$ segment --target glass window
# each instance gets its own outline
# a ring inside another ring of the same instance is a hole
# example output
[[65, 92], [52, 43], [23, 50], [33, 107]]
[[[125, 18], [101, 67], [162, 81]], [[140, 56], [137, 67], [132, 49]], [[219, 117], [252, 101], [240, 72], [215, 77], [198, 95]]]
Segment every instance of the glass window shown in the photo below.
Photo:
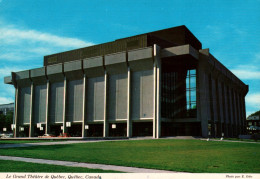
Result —
[[176, 71], [166, 72], [162, 71], [162, 96], [161, 101], [162, 105], [161, 112], [162, 117], [167, 118], [179, 118], [196, 117], [196, 70], [194, 69], [188, 70], [182, 69], [184, 70], [176, 69]]

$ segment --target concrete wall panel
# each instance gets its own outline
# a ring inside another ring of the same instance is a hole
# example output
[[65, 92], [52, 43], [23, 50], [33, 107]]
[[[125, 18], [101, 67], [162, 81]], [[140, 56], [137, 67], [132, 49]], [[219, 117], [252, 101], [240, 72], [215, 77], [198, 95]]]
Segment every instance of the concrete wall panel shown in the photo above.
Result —
[[4, 77], [4, 83], [7, 84], [12, 84], [12, 76], [8, 76]]
[[39, 68], [30, 70], [31, 76], [31, 78], [35, 85], [36, 84], [45, 84], [47, 81], [45, 71], [45, 67], [41, 68]]
[[153, 68], [152, 48], [143, 48], [145, 49], [140, 49], [128, 52], [128, 62], [130, 67], [132, 71], [136, 71], [147, 70]]
[[64, 72], [66, 76], [67, 79], [70, 80], [75, 80], [82, 79], [83, 77], [82, 65], [82, 61], [80, 60], [76, 61], [68, 62], [64, 63]]
[[149, 70], [147, 71], [143, 71], [133, 72], [132, 75], [131, 79], [132, 83], [131, 90], [131, 115], [130, 115], [133, 120], [138, 120], [141, 118], [153, 118], [153, 70]]
[[45, 123], [46, 117], [46, 99], [47, 85], [37, 85], [39, 86], [35, 86], [34, 97], [34, 116], [33, 114], [34, 119], [34, 123]]
[[91, 78], [100, 76], [104, 75], [103, 59], [102, 55], [101, 57], [89, 58], [83, 60], [83, 67], [84, 73], [85, 73], [87, 77]]
[[16, 79], [17, 82], [20, 87], [26, 87], [31, 85], [30, 72], [30, 70], [25, 70], [27, 71], [23, 71], [15, 73]]
[[105, 56], [105, 63], [106, 69], [109, 75], [110, 73], [110, 75], [117, 74], [126, 73], [127, 71], [126, 54], [125, 52], [121, 53], [120, 53], [108, 55]]
[[19, 98], [18, 96], [19, 102], [19, 123], [21, 124], [30, 123], [30, 106], [31, 92], [31, 88], [29, 87], [22, 87], [24, 88], [20, 88], [19, 93]]
[[144, 118], [152, 118], [153, 116], [153, 71], [151, 70], [147, 71], [144, 71], [142, 75], [142, 99], [143, 97], [142, 104], [142, 112], [141, 116]]
[[82, 109], [83, 103], [83, 80], [73, 80], [75, 81], [70, 81], [68, 82], [67, 95], [67, 108], [66, 113], [67, 111], [66, 120], [67, 121], [71, 121], [69, 122], [78, 121], [82, 121], [83, 107]]
[[87, 100], [86, 98], [87, 106], [86, 112], [87, 120], [88, 122], [95, 121], [103, 120], [104, 118], [104, 77], [96, 77], [94, 78], [89, 78], [87, 81]]
[[125, 119], [127, 119], [127, 76], [128, 78], [127, 73], [123, 74], [118, 74], [109, 76], [109, 80], [108, 85], [109, 85], [108, 99], [108, 120]]
[[53, 83], [56, 82], [60, 82], [64, 80], [63, 69], [63, 65], [61, 64], [55, 64], [57, 65], [53, 65], [47, 66], [47, 73], [48, 79], [51, 80], [49, 81]]
[[64, 82], [60, 82], [56, 83], [52, 83], [50, 87], [50, 101], [49, 115], [49, 119], [51, 123], [59, 122], [63, 122], [63, 111], [64, 93]]

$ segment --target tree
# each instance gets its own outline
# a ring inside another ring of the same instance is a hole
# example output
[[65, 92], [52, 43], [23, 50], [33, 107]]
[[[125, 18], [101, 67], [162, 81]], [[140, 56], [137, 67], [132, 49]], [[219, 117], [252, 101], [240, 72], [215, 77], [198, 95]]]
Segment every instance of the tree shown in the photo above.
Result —
[[11, 131], [11, 125], [13, 122], [13, 111], [8, 111], [6, 115], [0, 114], [0, 131], [4, 130], [3, 129], [3, 128], [7, 128], [7, 131]]
[[256, 112], [251, 114], [252, 115], [247, 116], [249, 117], [254, 116], [260, 116], [260, 110]]

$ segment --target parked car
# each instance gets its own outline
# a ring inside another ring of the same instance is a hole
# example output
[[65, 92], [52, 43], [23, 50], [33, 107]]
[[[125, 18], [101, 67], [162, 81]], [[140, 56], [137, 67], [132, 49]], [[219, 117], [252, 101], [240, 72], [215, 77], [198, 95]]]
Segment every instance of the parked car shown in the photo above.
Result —
[[12, 138], [13, 136], [13, 134], [11, 133], [9, 134], [1, 134], [1, 138]]
[[72, 137], [67, 133], [63, 133], [58, 136], [59, 137]]
[[37, 136], [40, 138], [46, 138], [57, 137], [55, 135], [51, 134], [45, 134], [42, 136]]

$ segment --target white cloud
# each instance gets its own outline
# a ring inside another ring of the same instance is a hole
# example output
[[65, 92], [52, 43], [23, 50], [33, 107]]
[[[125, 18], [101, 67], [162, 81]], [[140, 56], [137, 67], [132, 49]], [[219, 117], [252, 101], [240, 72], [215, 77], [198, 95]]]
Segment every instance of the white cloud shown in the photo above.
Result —
[[241, 79], [256, 79], [260, 80], [260, 71], [256, 71], [244, 70], [231, 70], [233, 73]]
[[28, 69], [28, 66], [19, 66], [21, 67], [13, 66], [3, 66], [5, 67], [1, 67], [0, 70], [0, 78], [4, 77], [5, 76], [10, 76], [11, 74], [11, 72], [24, 71], [22, 70]]
[[14, 102], [14, 100], [12, 98], [0, 97], [0, 104], [6, 104]]
[[25, 30], [19, 27], [12, 26], [7, 24], [0, 21], [0, 61], [13, 62], [24, 61], [22, 62], [33, 60], [38, 64], [42, 64], [43, 56], [59, 52], [70, 50], [77, 48], [80, 48], [92, 45], [94, 45], [93, 43], [84, 41], [77, 38], [63, 37], [56, 35], [44, 32], [28, 29]]
[[41, 32], [33, 30], [21, 30], [13, 28], [0, 28], [0, 35], [1, 33], [0, 39], [3, 43], [10, 44], [19, 43], [22, 41], [28, 41], [32, 43], [39, 42], [43, 42], [49, 44], [53, 46], [68, 47], [75, 48], [93, 45], [94, 44], [90, 42], [86, 42], [79, 39], [75, 38], [62, 37], [48, 33]]
[[259, 110], [260, 108], [260, 93], [254, 93], [252, 94], [248, 94], [245, 99], [246, 99], [246, 105], [251, 106], [249, 107], [253, 107]]
[[260, 80], [260, 69], [258, 69], [259, 67], [251, 65], [241, 65], [233, 69], [231, 69], [232, 72], [241, 79], [251, 79]]
[[49, 33], [34, 30], [30, 29], [26, 29], [12, 25], [10, 25], [0, 20], [0, 104], [10, 103], [14, 101], [14, 87], [11, 85], [4, 84], [4, 76], [10, 76], [12, 72], [22, 71], [34, 68], [41, 67], [43, 62], [43, 56], [55, 53], [88, 46], [93, 45], [93, 43], [84, 41], [77, 38], [63, 37]]

